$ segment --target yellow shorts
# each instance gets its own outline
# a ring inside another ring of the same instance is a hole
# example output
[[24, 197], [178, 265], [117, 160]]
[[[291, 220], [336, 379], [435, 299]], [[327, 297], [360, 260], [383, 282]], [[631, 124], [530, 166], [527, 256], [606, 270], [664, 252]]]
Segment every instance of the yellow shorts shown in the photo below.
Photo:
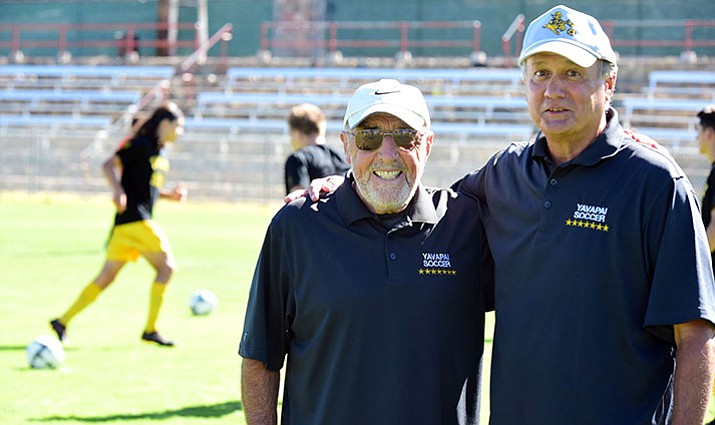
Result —
[[157, 223], [152, 220], [145, 220], [118, 225], [114, 226], [107, 247], [107, 260], [114, 261], [136, 261], [142, 253], [158, 253], [163, 252], [171, 255], [171, 247], [167, 237]]

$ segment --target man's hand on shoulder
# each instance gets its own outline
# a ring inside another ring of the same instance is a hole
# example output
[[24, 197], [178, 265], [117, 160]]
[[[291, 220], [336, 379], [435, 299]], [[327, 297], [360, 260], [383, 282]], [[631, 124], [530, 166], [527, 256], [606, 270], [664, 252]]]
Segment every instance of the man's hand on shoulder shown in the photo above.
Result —
[[316, 201], [318, 200], [321, 193], [331, 193], [344, 182], [345, 177], [340, 175], [334, 175], [326, 177], [312, 180], [308, 188], [306, 189], [301, 189], [293, 191], [283, 199], [286, 204], [291, 202], [304, 196], [308, 196], [311, 200]]

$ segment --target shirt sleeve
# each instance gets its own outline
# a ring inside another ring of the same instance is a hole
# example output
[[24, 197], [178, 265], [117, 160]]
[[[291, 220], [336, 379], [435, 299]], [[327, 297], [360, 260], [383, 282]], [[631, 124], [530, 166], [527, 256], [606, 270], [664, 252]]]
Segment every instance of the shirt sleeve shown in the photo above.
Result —
[[452, 184], [451, 189], [460, 193], [469, 195], [478, 199], [484, 203], [484, 192], [483, 187], [484, 167], [467, 174]]
[[715, 289], [711, 261], [707, 239], [699, 214], [697, 198], [690, 185], [685, 178], [675, 178], [672, 185], [663, 191], [651, 213], [651, 218], [646, 229], [647, 239], [646, 244], [652, 263], [653, 277], [644, 324], [648, 330], [669, 341], [673, 341], [673, 325], [699, 319], [704, 319], [715, 323]]
[[288, 289], [288, 278], [290, 274], [284, 264], [283, 254], [285, 250], [280, 233], [273, 222], [267, 232], [254, 274], [250, 291], [243, 332], [239, 348], [239, 354], [243, 357], [264, 362], [268, 370], [277, 371], [282, 368], [288, 347], [289, 329], [291, 313], [291, 299]]
[[294, 154], [288, 157], [285, 164], [285, 178], [286, 194], [290, 192], [295, 186], [306, 187], [310, 184], [310, 180], [308, 167], [305, 161], [297, 155]]
[[121, 145], [116, 152], [116, 154], [120, 159], [122, 164], [125, 165], [129, 164], [135, 160], [138, 155], [139, 149], [139, 145], [133, 142], [135, 140], [129, 140]]

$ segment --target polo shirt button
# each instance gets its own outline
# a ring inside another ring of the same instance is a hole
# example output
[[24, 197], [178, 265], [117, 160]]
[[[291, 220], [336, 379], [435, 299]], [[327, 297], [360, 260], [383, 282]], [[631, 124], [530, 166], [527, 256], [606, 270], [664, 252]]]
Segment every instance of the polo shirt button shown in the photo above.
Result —
[[544, 207], [548, 209], [551, 208], [552, 204], [551, 201], [547, 201], [549, 200], [545, 201], [543, 205], [544, 205]]
[[558, 183], [557, 179], [550, 179], [549, 184], [552, 186], [556, 186]]
[[397, 254], [395, 253], [390, 253], [389, 256], [390, 260], [394, 260], [393, 261], [397, 259]]

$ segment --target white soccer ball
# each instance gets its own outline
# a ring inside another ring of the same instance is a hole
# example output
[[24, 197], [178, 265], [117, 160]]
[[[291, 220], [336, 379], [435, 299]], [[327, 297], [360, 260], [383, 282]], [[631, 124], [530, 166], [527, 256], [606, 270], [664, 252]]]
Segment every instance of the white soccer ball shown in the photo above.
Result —
[[198, 290], [193, 293], [190, 299], [189, 305], [191, 310], [194, 315], [208, 315], [214, 310], [218, 303], [218, 299], [214, 293], [205, 289]]
[[29, 365], [33, 368], [39, 369], [56, 368], [64, 362], [65, 358], [65, 352], [62, 343], [55, 337], [48, 335], [43, 335], [38, 337], [27, 346], [26, 351], [26, 357]]

